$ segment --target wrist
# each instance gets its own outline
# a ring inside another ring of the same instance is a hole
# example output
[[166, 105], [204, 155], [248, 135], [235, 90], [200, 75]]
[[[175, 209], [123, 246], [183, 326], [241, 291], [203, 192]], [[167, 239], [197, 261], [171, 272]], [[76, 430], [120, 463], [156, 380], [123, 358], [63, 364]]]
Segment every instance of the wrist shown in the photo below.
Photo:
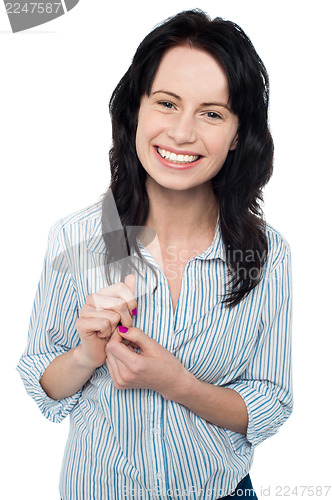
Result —
[[99, 367], [92, 363], [91, 362], [86, 356], [85, 356], [82, 344], [79, 344], [78, 346], [73, 349], [73, 356], [72, 354], [73, 363], [76, 369], [87, 372], [91, 372], [91, 375], [95, 369]]
[[189, 395], [194, 391], [197, 384], [199, 384], [199, 380], [191, 373], [187, 369], [183, 367], [182, 373], [176, 377], [172, 385], [169, 396], [165, 398], [185, 406]]

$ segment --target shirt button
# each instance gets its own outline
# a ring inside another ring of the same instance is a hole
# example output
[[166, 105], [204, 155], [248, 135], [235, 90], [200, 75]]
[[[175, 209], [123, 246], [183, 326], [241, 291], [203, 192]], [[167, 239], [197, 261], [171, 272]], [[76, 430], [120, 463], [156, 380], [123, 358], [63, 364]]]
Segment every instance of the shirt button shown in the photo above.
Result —
[[155, 475], [155, 478], [159, 480], [162, 479], [162, 475], [158, 473], [158, 474]]
[[155, 434], [160, 434], [161, 431], [159, 427], [154, 427], [153, 429], [152, 427], [152, 432]]

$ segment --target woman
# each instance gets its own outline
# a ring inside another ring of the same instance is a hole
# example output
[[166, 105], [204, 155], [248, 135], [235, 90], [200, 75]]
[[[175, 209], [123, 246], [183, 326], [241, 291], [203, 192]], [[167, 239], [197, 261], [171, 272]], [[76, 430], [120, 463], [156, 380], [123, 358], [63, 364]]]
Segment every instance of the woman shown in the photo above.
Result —
[[71, 425], [61, 473], [60, 491], [62, 499], [185, 498], [213, 500], [230, 495], [244, 496], [247, 488], [254, 494], [248, 474], [256, 445], [279, 430], [292, 411], [290, 359], [290, 247], [279, 233], [264, 223], [260, 208], [261, 190], [272, 174], [273, 143], [267, 125], [268, 77], [264, 66], [246, 35], [236, 24], [216, 18], [213, 22], [201, 11], [186, 11], [156, 27], [141, 43], [130, 67], [112, 95], [110, 106], [113, 129], [113, 145], [110, 155], [112, 181], [102, 202], [59, 221], [51, 230], [45, 264], [32, 313], [28, 346], [18, 367], [27, 389], [48, 419], [58, 422], [70, 413]]

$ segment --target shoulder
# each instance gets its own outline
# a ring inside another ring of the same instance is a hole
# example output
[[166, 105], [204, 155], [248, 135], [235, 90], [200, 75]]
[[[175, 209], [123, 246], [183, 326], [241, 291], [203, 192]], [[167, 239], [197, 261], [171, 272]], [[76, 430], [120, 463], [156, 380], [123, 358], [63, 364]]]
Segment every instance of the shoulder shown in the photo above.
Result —
[[87, 244], [92, 238], [101, 237], [102, 233], [101, 226], [102, 202], [100, 201], [72, 213], [60, 219], [51, 226], [49, 234], [49, 239], [57, 239], [63, 243], [64, 245], [82, 242], [84, 240]]
[[285, 259], [290, 256], [290, 246], [286, 238], [277, 230], [272, 226], [266, 222], [266, 227], [265, 229], [267, 238], [268, 246], [268, 263], [271, 270], [272, 270]]

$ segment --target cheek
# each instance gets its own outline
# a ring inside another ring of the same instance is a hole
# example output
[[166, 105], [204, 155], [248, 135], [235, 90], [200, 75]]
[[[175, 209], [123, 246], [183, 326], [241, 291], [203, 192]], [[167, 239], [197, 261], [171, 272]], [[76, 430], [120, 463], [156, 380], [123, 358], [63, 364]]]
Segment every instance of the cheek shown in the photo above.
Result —
[[141, 159], [142, 156], [148, 140], [148, 131], [146, 130], [145, 121], [140, 117], [139, 116], [138, 123], [136, 133], [136, 150], [139, 158]]
[[153, 142], [163, 131], [163, 127], [160, 118], [153, 113], [148, 113], [146, 114], [139, 115], [138, 124], [136, 134], [136, 149], [139, 156], [139, 152], [143, 153], [144, 151], [147, 152]]
[[151, 139], [153, 130], [151, 120], [148, 119], [148, 116], [141, 116], [143, 117], [139, 117], [136, 135], [136, 145], [139, 145], [141, 148], [143, 144], [148, 142]]
[[142, 143], [140, 140], [138, 134], [136, 137], [136, 153], [138, 158], [143, 168], [146, 163], [146, 159], [147, 155], [146, 156], [143, 146], [142, 148]]
[[209, 153], [217, 158], [219, 157], [221, 159], [225, 157], [225, 154], [227, 157], [228, 149], [228, 142], [225, 137], [221, 137], [219, 136], [214, 139], [211, 138], [210, 142], [209, 143]]
[[222, 159], [226, 158], [231, 147], [233, 143], [236, 132], [233, 133], [233, 130], [222, 134], [217, 134], [210, 136], [209, 141], [209, 152], [213, 155]]

